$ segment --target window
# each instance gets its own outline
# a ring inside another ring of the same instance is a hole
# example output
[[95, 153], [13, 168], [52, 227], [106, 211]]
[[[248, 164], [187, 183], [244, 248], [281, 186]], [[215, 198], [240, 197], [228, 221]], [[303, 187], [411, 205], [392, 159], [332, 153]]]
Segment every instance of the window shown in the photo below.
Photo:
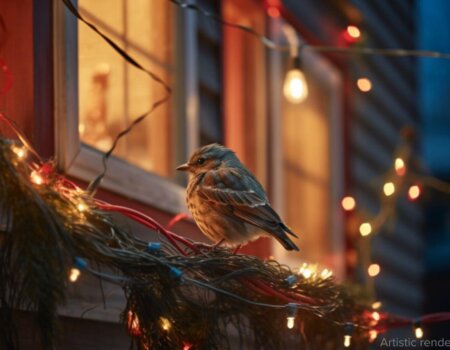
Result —
[[[79, 107], [79, 131], [81, 142], [101, 151], [106, 151], [110, 148], [115, 137], [120, 131], [124, 130], [131, 120], [148, 110], [153, 102], [163, 97], [165, 92], [158, 83], [154, 82], [145, 74], [129, 64], [121, 57], [98, 35], [83, 23], [78, 22], [78, 85]], [[137, 59], [143, 66], [147, 67], [169, 84], [171, 84], [174, 69], [172, 39], [172, 12], [168, 2], [160, 1], [135, 0], [131, 1], [121, 0], [78, 0], [78, 7], [81, 14], [108, 36], [112, 38], [133, 57]], [[165, 176], [172, 176], [170, 148], [171, 102], [161, 106], [138, 127], [120, 141], [115, 151], [116, 156], [143, 169]]]
[[[86, 181], [92, 181], [102, 170], [101, 153], [109, 148], [116, 135], [134, 119], [150, 109], [153, 103], [165, 95], [164, 89], [144, 73], [131, 66], [97, 35], [84, 24], [80, 22], [59, 2], [55, 2], [55, 42], [56, 134], [57, 163], [70, 175]], [[178, 99], [178, 92], [176, 88], [169, 102], [161, 106], [129, 134], [121, 139], [108, 165], [108, 172], [101, 186], [115, 192], [173, 213], [184, 211], [184, 188], [174, 182], [175, 168], [186, 156], [185, 150], [186, 138], [178, 138], [179, 129], [183, 128], [184, 109], [174, 108], [173, 100]], [[179, 70], [177, 58], [180, 53], [180, 46], [175, 34], [178, 20], [174, 6], [167, 2], [139, 0], [100, 0], [96, 1], [78, 0], [78, 8], [81, 14], [146, 67], [174, 87], [178, 86], [175, 72]]]
[[317, 53], [306, 50], [302, 52], [303, 69], [307, 81], [309, 93], [306, 100], [298, 104], [290, 103], [282, 94], [282, 86], [290, 61], [279, 53], [273, 54], [271, 59], [274, 83], [279, 87], [279, 107], [282, 113], [278, 116], [280, 125], [274, 136], [279, 146], [278, 155], [273, 165], [277, 170], [275, 190], [279, 192], [276, 203], [282, 210], [285, 221], [299, 236], [298, 244], [301, 249], [301, 256], [283, 250], [275, 245], [275, 254], [290, 264], [298, 263], [299, 256], [302, 260], [318, 262], [333, 269], [338, 275], [343, 272], [344, 257], [342, 252], [344, 242], [340, 212], [336, 212], [341, 196], [343, 186], [342, 179], [342, 132], [340, 128], [342, 118], [340, 102], [341, 78], [336, 68], [327, 60]]

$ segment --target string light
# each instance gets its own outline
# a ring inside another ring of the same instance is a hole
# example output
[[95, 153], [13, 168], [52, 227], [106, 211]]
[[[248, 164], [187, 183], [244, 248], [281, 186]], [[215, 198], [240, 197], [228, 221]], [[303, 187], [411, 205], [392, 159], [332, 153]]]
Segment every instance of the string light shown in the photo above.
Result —
[[378, 331], [376, 330], [370, 330], [369, 333], [369, 342], [374, 342], [376, 339], [378, 335]]
[[395, 186], [393, 182], [386, 182], [383, 187], [383, 191], [385, 195], [386, 196], [390, 196], [394, 194], [395, 192]]
[[372, 232], [372, 227], [370, 223], [366, 222], [365, 222], [361, 224], [359, 228], [359, 233], [360, 231], [361, 236], [367, 236], [371, 234]]
[[379, 313], [375, 311], [372, 313], [372, 317], [375, 321], [379, 321], [381, 317]]
[[281, 17], [280, 16], [280, 11], [277, 7], [273, 6], [272, 6], [267, 9], [267, 13], [270, 17], [275, 18]]
[[349, 211], [354, 210], [356, 206], [356, 202], [354, 198], [351, 196], [347, 196], [342, 199], [341, 204], [344, 210]]
[[374, 277], [378, 275], [380, 273], [381, 269], [380, 270], [380, 265], [376, 264], [371, 264], [368, 268], [368, 273], [370, 277]]
[[323, 270], [322, 271], [320, 275], [322, 279], [326, 279], [332, 276], [333, 275], [333, 271], [330, 270], [326, 268]]
[[297, 56], [293, 58], [293, 67], [287, 72], [284, 84], [283, 91], [286, 98], [289, 102], [297, 104], [303, 102], [307, 98], [308, 94], [308, 88], [305, 76], [301, 68], [301, 63], [300, 58], [301, 57]]
[[422, 339], [424, 335], [423, 329], [421, 327], [419, 323], [415, 323], [414, 326], [414, 333], [416, 338], [418, 339]]
[[171, 322], [167, 318], [163, 317], [160, 317], [160, 324], [161, 328], [165, 331], [169, 331], [170, 330], [172, 326]]
[[406, 172], [406, 166], [404, 160], [401, 158], [396, 158], [394, 164], [395, 170], [398, 176], [404, 176]]
[[293, 303], [289, 303], [286, 307], [287, 311], [287, 328], [289, 329], [293, 329], [295, 324], [295, 320], [297, 312], [298, 307], [297, 304]]
[[372, 309], [377, 310], [380, 308], [381, 308], [382, 304], [380, 301], [377, 301], [372, 304]]
[[359, 39], [361, 35], [361, 31], [360, 30], [357, 26], [353, 25], [348, 25], [346, 30], [349, 36], [354, 39]]
[[79, 269], [75, 268], [71, 268], [69, 275], [69, 280], [74, 283], [75, 282], [77, 281], [81, 273]]
[[299, 272], [298, 274], [303, 276], [304, 278], [308, 279], [312, 277], [316, 271], [316, 266], [307, 264], [308, 263], [303, 263], [303, 264], [299, 270]]
[[82, 202], [79, 202], [77, 205], [77, 207], [78, 211], [83, 212], [87, 210], [87, 208], [88, 208], [86, 204]]
[[27, 153], [26, 148], [13, 145], [11, 149], [16, 154], [19, 159], [24, 159]]
[[354, 325], [350, 323], [348, 323], [344, 325], [344, 347], [348, 348], [351, 344], [352, 334], [354, 329]]
[[41, 175], [36, 171], [32, 171], [30, 175], [30, 180], [37, 185], [42, 185], [44, 181]]
[[368, 78], [365, 77], [357, 79], [357, 86], [360, 91], [365, 92], [369, 92], [372, 88], [372, 84], [370, 80]]
[[421, 194], [421, 190], [420, 186], [416, 185], [413, 185], [409, 187], [408, 194], [408, 198], [412, 201], [413, 201], [419, 198]]

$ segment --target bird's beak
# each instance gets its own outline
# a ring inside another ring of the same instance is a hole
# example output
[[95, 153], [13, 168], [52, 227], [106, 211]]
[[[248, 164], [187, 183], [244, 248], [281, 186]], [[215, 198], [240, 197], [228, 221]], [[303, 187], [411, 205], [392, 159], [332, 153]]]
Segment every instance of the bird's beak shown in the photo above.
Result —
[[177, 167], [176, 170], [182, 171], [186, 171], [190, 169], [190, 165], [188, 163], [184, 163], [186, 164], [183, 164]]

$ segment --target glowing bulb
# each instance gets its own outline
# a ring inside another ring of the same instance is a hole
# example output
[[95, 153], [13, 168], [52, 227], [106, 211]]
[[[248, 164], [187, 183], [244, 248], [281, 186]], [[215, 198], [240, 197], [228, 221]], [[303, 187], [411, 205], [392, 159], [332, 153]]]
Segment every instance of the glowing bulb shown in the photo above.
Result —
[[393, 182], [386, 182], [383, 187], [383, 191], [386, 196], [390, 196], [394, 194], [395, 192], [395, 186]]
[[367, 236], [371, 234], [372, 232], [372, 227], [370, 223], [366, 222], [365, 222], [361, 224], [359, 228], [359, 233], [360, 231], [361, 236]]
[[351, 335], [344, 335], [344, 347], [348, 347], [346, 348], [350, 347], [351, 343]]
[[268, 15], [273, 18], [277, 18], [280, 17], [280, 10], [276, 7], [272, 6], [267, 9], [267, 11]]
[[30, 176], [30, 180], [34, 183], [38, 185], [44, 184], [43, 183], [43, 179], [41, 175], [39, 175], [39, 173], [35, 171], [33, 171]]
[[364, 92], [368, 92], [372, 89], [372, 85], [371, 81], [367, 78], [359, 78], [357, 81], [357, 87], [358, 87], [360, 91]]
[[87, 207], [83, 202], [81, 202], [77, 204], [77, 209], [81, 212], [82, 212], [86, 211]]
[[379, 301], [377, 301], [372, 304], [372, 309], [376, 310], [380, 308], [382, 305], [383, 304]]
[[360, 38], [361, 34], [361, 32], [358, 27], [357, 27], [354, 25], [351, 25], [347, 26], [347, 32], [350, 37], [354, 39], [356, 39]]
[[396, 158], [394, 164], [395, 170], [398, 176], [404, 176], [406, 172], [406, 168], [404, 160], [401, 158]]
[[324, 269], [324, 271], [323, 269], [320, 275], [322, 279], [326, 279], [332, 276], [333, 275], [333, 271], [332, 271], [328, 269]]
[[380, 319], [381, 318], [379, 313], [375, 311], [375, 312], [372, 313], [372, 317], [375, 321], [379, 321]]
[[312, 269], [306, 268], [302, 273], [305, 278], [307, 278], [307, 279], [311, 277], [313, 273], [311, 270]]
[[419, 198], [421, 193], [421, 190], [419, 186], [418, 185], [414, 185], [410, 187], [408, 191], [408, 196], [411, 201], [413, 201]]
[[373, 277], [377, 276], [380, 272], [380, 266], [377, 264], [371, 264], [368, 268], [368, 272], [369, 276]]
[[161, 327], [164, 331], [168, 331], [170, 330], [172, 325], [171, 324], [171, 323], [167, 318], [163, 317], [160, 318], [160, 323]]
[[349, 211], [353, 210], [355, 208], [356, 204], [356, 203], [355, 199], [351, 196], [347, 196], [342, 199], [341, 204], [344, 210]]
[[293, 329], [295, 322], [295, 317], [293, 317], [289, 316], [288, 318], [287, 316], [287, 328], [289, 329]]
[[16, 154], [19, 159], [23, 159], [26, 155], [26, 149], [24, 147], [12, 146], [12, 151]]
[[306, 80], [303, 72], [300, 69], [296, 68], [288, 71], [285, 79], [283, 91], [286, 98], [289, 102], [294, 103], [300, 103], [306, 99], [308, 95], [308, 89]]
[[76, 282], [79, 277], [81, 273], [79, 269], [73, 268], [70, 270], [69, 279], [72, 282]]
[[371, 342], [375, 341], [378, 335], [378, 332], [375, 330], [370, 330], [369, 333], [369, 341]]
[[424, 334], [423, 330], [420, 326], [416, 326], [418, 327], [415, 327], [415, 335], [417, 339], [419, 339], [423, 338]]
[[131, 334], [135, 336], [139, 336], [140, 334], [140, 324], [138, 316], [135, 314], [130, 310], [128, 312], [128, 328]]

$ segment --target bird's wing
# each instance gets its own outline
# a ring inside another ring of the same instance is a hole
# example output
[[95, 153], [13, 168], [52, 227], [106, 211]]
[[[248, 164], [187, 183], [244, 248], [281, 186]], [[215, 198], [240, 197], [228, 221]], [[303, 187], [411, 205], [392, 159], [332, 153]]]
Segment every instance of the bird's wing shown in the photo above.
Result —
[[284, 224], [276, 212], [271, 207], [261, 185], [257, 181], [249, 172], [227, 168], [208, 172], [205, 176], [201, 185], [198, 189], [198, 194], [205, 199], [216, 204], [227, 208], [227, 210], [235, 216], [266, 231], [270, 232], [277, 231], [281, 228], [289, 233], [294, 234]]

